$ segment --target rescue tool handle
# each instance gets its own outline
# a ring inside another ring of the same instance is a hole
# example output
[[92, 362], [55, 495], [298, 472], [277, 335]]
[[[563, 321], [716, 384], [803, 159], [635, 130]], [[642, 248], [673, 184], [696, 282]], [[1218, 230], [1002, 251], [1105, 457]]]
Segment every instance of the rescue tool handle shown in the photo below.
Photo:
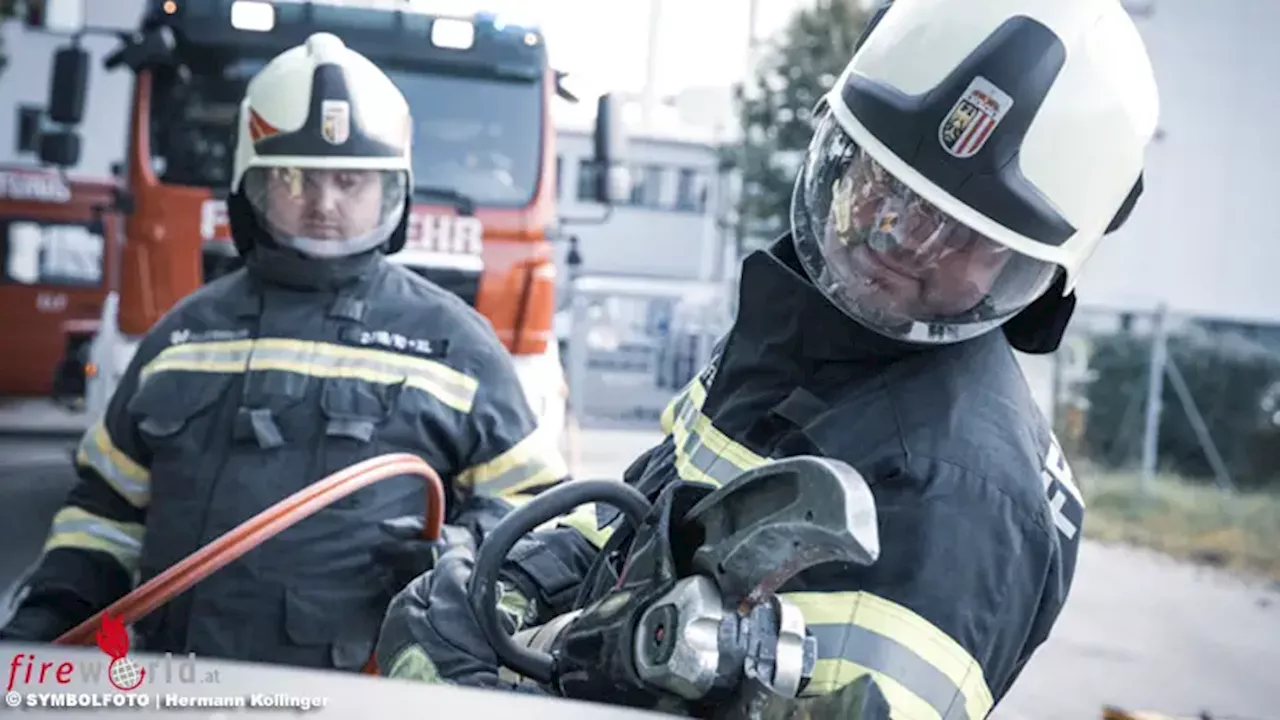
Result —
[[629, 485], [613, 480], [575, 480], [546, 491], [504, 517], [486, 536], [478, 552], [468, 590], [470, 604], [482, 630], [502, 665], [522, 676], [541, 684], [552, 684], [555, 674], [555, 660], [549, 653], [524, 648], [507, 633], [502, 621], [498, 601], [499, 572], [508, 554], [520, 539], [540, 526], [589, 503], [603, 503], [617, 508], [634, 527], [640, 527], [652, 509], [652, 505], [642, 493]]
[[420, 475], [426, 482], [426, 507], [423, 537], [428, 540], [439, 540], [443, 523], [445, 497], [443, 484], [438, 474], [422, 459], [408, 453], [392, 453], [369, 459], [336, 472], [269, 507], [172, 566], [55, 640], [54, 644], [87, 644], [92, 643], [104, 613], [119, 617], [126, 625], [137, 621], [218, 570], [234, 561], [267, 540], [336, 501], [381, 480], [403, 475]]

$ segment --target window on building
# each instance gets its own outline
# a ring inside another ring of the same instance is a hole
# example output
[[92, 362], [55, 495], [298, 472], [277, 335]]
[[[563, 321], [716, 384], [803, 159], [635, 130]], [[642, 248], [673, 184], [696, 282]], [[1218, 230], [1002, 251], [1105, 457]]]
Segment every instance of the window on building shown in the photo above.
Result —
[[664, 168], [658, 165], [641, 165], [631, 168], [631, 174], [632, 184], [630, 201], [632, 205], [641, 207], [656, 208], [660, 206], [662, 179]]
[[563, 156], [558, 154], [556, 158], [555, 171], [556, 197], [558, 201], [561, 197], [562, 193], [563, 161]]
[[577, 200], [585, 202], [593, 202], [597, 201], [596, 192], [596, 183], [597, 169], [593, 160], [588, 158], [579, 159], [578, 165], [577, 186]]
[[681, 168], [678, 172], [677, 189], [674, 207], [677, 211], [701, 213], [705, 211], [707, 189], [704, 174], [695, 169], [691, 168]]

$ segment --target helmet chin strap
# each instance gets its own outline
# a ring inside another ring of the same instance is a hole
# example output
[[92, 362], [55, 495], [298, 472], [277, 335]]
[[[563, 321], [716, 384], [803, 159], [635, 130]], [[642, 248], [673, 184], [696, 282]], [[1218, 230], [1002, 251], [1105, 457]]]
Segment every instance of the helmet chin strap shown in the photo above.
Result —
[[1066, 274], [1060, 271], [1055, 282], [1038, 298], [1003, 325], [1003, 330], [1010, 344], [1017, 350], [1024, 353], [1040, 355], [1053, 353], [1060, 345], [1077, 303], [1077, 297], [1074, 291], [1064, 296], [1063, 291], [1066, 280]]

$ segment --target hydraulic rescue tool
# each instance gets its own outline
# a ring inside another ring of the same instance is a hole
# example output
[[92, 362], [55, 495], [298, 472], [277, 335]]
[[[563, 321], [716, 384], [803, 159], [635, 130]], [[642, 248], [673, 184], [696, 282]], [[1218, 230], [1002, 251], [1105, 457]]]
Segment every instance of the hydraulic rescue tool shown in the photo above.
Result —
[[[637, 489], [614, 481], [576, 481], [547, 492], [513, 512], [489, 533], [480, 549], [470, 587], [470, 601], [501, 663], [513, 672], [506, 679], [531, 682], [564, 697], [640, 707], [698, 717], [735, 718], [836, 717], [871, 720], [889, 715], [882, 696], [869, 680], [824, 698], [796, 699], [812, 675], [818, 649], [799, 609], [777, 594], [780, 588], [803, 570], [825, 563], [872, 564], [880, 555], [876, 511], [870, 488], [857, 470], [839, 461], [802, 455], [747, 471], [719, 489], [698, 483], [677, 483], [666, 488], [652, 505]], [[508, 552], [529, 532], [587, 502], [615, 506], [631, 527], [618, 526], [578, 597], [577, 609], [542, 626], [509, 636], [498, 610], [500, 572]]]

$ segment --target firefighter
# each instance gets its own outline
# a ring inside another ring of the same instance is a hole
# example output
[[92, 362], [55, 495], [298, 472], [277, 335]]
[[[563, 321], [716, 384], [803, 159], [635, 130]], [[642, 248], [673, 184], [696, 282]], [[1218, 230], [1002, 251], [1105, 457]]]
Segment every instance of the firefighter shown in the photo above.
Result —
[[[406, 100], [384, 73], [333, 35], [321, 33], [274, 58], [249, 84], [241, 107], [229, 215], [235, 244], [246, 266], [203, 287], [169, 312], [143, 340], [102, 420], [87, 431], [76, 458], [80, 479], [54, 520], [41, 564], [25, 584], [23, 604], [2, 634], [5, 639], [50, 640], [230, 529], [318, 479], [360, 461], [392, 451], [422, 456], [444, 478], [450, 495], [447, 522], [478, 533], [522, 495], [554, 484], [567, 473], [557, 449], [542, 440], [509, 356], [484, 318], [461, 300], [385, 258], [403, 247], [413, 185], [410, 148], [412, 124]], [[386, 605], [396, 590], [429, 567], [437, 547], [411, 538], [425, 503], [422, 478], [400, 476], [363, 489], [277, 536], [137, 623], [143, 650], [340, 669], [358, 669], [369, 659]]]
[[[878, 11], [848, 66], [818, 108], [813, 136], [794, 187], [790, 233], [744, 260], [737, 320], [704, 368], [663, 416], [667, 438], [632, 465], [624, 479], [652, 496], [675, 481], [721, 484], [771, 458], [808, 454], [845, 460], [869, 478], [879, 510], [882, 555], [873, 567], [821, 566], [805, 572], [781, 588], [804, 614], [819, 656], [807, 694], [826, 694], [866, 674], [878, 683], [897, 717], [984, 717], [1005, 694], [1062, 611], [1074, 574], [1084, 506], [1058, 444], [1020, 372], [1013, 349], [1045, 353], [1056, 348], [1071, 312], [1080, 271], [1102, 237], [1123, 224], [1142, 190], [1143, 155], [1157, 125], [1158, 95], [1146, 49], [1121, 4], [1111, 0], [1047, 3], [1040, 0], [901, 0]], [[464, 600], [473, 557], [459, 549], [393, 600], [377, 653], [390, 675], [484, 685], [496, 684], [496, 662]], [[507, 589], [527, 602], [517, 619], [538, 624], [565, 611], [595, 553], [591, 539], [561, 527], [526, 537], [526, 549], [506, 566]], [[615, 579], [605, 573], [586, 598], [602, 598]], [[607, 548], [622, 548], [626, 533], [617, 532]]]

